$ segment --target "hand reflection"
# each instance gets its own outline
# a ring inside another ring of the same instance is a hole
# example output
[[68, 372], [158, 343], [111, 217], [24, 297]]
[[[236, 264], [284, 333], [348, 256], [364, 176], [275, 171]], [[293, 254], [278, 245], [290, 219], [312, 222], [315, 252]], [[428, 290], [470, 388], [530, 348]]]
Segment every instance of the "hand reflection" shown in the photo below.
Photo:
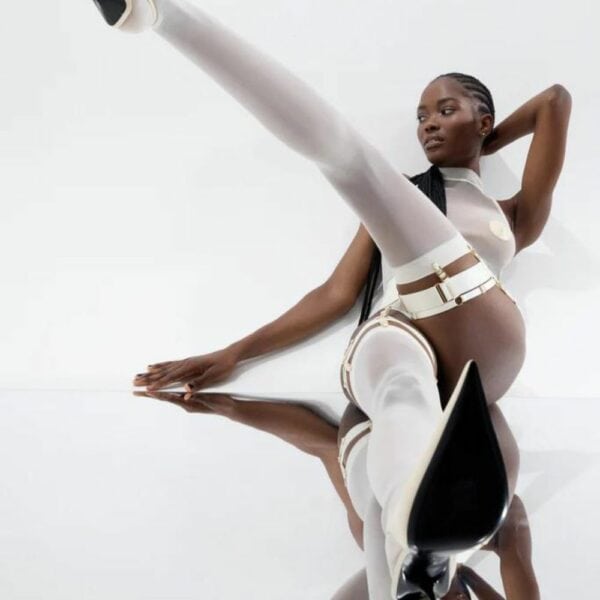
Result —
[[[350, 530], [357, 544], [363, 549], [362, 531], [364, 526], [353, 506], [344, 482], [338, 459], [338, 427], [330, 423], [304, 405], [298, 404], [244, 400], [237, 400], [227, 394], [198, 392], [190, 395], [179, 392], [150, 392], [134, 391], [134, 395], [151, 397], [176, 404], [191, 413], [218, 414], [227, 417], [232, 420], [272, 434], [291, 444], [303, 452], [316, 457], [321, 461], [332, 484], [346, 509]], [[190, 396], [189, 401], [184, 398]]]
[[179, 406], [189, 413], [194, 413], [215, 414], [228, 417], [234, 413], [237, 401], [227, 394], [211, 393], [194, 394], [190, 400], [185, 399], [187, 393], [177, 392], [155, 391], [133, 391], [134, 395], [153, 398], [175, 404]]
[[[298, 404], [262, 401], [238, 400], [228, 394], [199, 392], [191, 394], [162, 391], [133, 391], [134, 395], [153, 398], [178, 405], [189, 413], [196, 413], [220, 415], [276, 436], [304, 452], [320, 459], [346, 510], [350, 530], [359, 547], [363, 550], [363, 523], [354, 508], [344, 482], [338, 459], [338, 427], [330, 423], [306, 406]], [[525, 506], [515, 493], [503, 525], [491, 541], [480, 550], [494, 552], [500, 559], [500, 573], [507, 600], [539, 600], [539, 590], [531, 560], [531, 537]], [[504, 600], [502, 596], [471, 568], [460, 564], [448, 594], [442, 600], [466, 600], [471, 598], [469, 589], [481, 600]], [[345, 586], [343, 594], [335, 595], [336, 599], [357, 599], [356, 590], [363, 589], [366, 583], [356, 576], [352, 586]]]

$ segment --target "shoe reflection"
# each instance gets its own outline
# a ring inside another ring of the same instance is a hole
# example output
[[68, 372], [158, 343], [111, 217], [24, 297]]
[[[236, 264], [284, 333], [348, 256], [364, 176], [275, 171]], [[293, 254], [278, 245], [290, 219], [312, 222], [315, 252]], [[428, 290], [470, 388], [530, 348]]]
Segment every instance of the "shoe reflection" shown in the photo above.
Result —
[[[239, 423], [271, 434], [296, 447], [301, 451], [319, 459], [345, 508], [351, 533], [359, 547], [364, 550], [363, 541], [363, 523], [354, 508], [345, 485], [338, 459], [338, 427], [317, 414], [309, 406], [297, 403], [256, 400], [240, 400], [227, 394], [197, 392], [188, 400], [184, 400], [184, 393], [157, 391], [135, 391], [133, 395], [150, 397], [177, 405], [190, 413], [219, 415]], [[467, 600], [474, 596], [480, 600], [539, 600], [540, 594], [532, 563], [532, 551], [531, 534], [525, 507], [521, 499], [515, 494], [512, 499], [506, 519], [493, 539], [480, 550], [495, 553], [500, 561], [500, 574], [505, 596], [499, 593], [469, 566], [460, 564], [449, 591], [442, 600]], [[331, 600], [369, 600], [365, 569], [353, 575], [337, 592]]]

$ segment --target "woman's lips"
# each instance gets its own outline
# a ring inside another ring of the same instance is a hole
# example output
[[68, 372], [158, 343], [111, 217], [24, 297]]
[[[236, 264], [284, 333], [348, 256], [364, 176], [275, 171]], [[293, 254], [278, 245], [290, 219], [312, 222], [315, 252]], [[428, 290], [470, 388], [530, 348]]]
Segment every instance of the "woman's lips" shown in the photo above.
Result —
[[431, 140], [425, 144], [425, 149], [429, 150], [430, 149], [435, 148], [444, 143], [444, 140], [439, 140], [435, 139], [437, 140]]

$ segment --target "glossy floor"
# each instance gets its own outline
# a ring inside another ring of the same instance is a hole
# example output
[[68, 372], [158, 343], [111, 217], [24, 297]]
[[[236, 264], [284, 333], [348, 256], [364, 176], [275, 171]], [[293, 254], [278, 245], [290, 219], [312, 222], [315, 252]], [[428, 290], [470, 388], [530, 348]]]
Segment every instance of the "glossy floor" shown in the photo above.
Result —
[[[12, 600], [38, 598], [48, 600], [226, 599], [230, 598], [319, 600], [331, 598], [344, 582], [364, 566], [363, 556], [349, 533], [345, 511], [320, 461], [279, 438], [282, 430], [260, 431], [208, 410], [192, 414], [171, 403], [123, 392], [45, 392], [3, 391], [0, 395], [2, 418], [0, 422], [0, 597]], [[600, 402], [594, 400], [504, 398], [502, 406], [520, 446], [522, 467], [517, 491], [524, 502], [531, 531], [535, 574], [544, 600], [557, 600], [585, 592], [594, 584], [600, 496]], [[497, 556], [480, 552], [468, 564], [499, 592], [502, 588]]]

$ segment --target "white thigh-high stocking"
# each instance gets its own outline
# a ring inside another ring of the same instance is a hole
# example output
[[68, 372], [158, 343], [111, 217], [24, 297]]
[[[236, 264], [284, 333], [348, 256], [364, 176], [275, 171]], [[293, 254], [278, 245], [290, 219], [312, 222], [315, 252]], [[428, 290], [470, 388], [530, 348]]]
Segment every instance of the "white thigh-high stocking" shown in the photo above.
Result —
[[369, 434], [359, 440], [350, 452], [346, 466], [345, 482], [353, 505], [357, 513], [363, 522], [363, 537], [368, 589], [368, 599], [373, 600], [389, 600], [390, 581], [390, 572], [385, 551], [385, 539], [381, 523], [381, 507], [373, 493], [367, 472], [367, 461], [369, 440], [371, 436]]
[[[189, 0], [127, 0], [133, 2], [131, 13], [123, 21], [120, 28], [138, 30], [144, 23], [203, 70], [246, 108], [271, 132], [292, 149], [313, 161], [361, 220], [393, 269], [399, 284], [418, 279], [432, 272], [431, 263], [437, 256], [420, 258], [441, 247], [447, 249], [450, 244], [452, 257], [446, 264], [468, 252], [467, 243], [454, 226], [426, 195], [392, 167], [382, 155], [341, 115], [308, 86], [279, 63], [254, 47], [201, 10], [199, 6]], [[154, 22], [154, 6], [158, 15]]]
[[[442, 412], [433, 363], [419, 342], [410, 334], [400, 327], [375, 327], [365, 332], [357, 344], [349, 376], [354, 395], [361, 408], [371, 418], [372, 430], [369, 436], [366, 470], [375, 498], [383, 509], [381, 523], [385, 530], [391, 514], [396, 515], [408, 483], [414, 475], [438, 425]], [[390, 569], [394, 566], [400, 547], [406, 540], [389, 537], [386, 547]]]
[[390, 600], [390, 594], [391, 578], [385, 551], [385, 539], [381, 524], [381, 507], [375, 497], [371, 496], [363, 523], [363, 535], [369, 600]]
[[[373, 493], [367, 472], [367, 457], [369, 453], [370, 433], [360, 439], [350, 451], [345, 470], [345, 481], [354, 508], [363, 522], [363, 535], [366, 570], [356, 574], [342, 586], [331, 600], [389, 600], [391, 577], [395, 560], [403, 551], [403, 547], [391, 536], [386, 536], [383, 529], [381, 507]], [[457, 563], [465, 563], [477, 550], [471, 549], [459, 553], [456, 557]], [[368, 596], [366, 591], [368, 585]]]

